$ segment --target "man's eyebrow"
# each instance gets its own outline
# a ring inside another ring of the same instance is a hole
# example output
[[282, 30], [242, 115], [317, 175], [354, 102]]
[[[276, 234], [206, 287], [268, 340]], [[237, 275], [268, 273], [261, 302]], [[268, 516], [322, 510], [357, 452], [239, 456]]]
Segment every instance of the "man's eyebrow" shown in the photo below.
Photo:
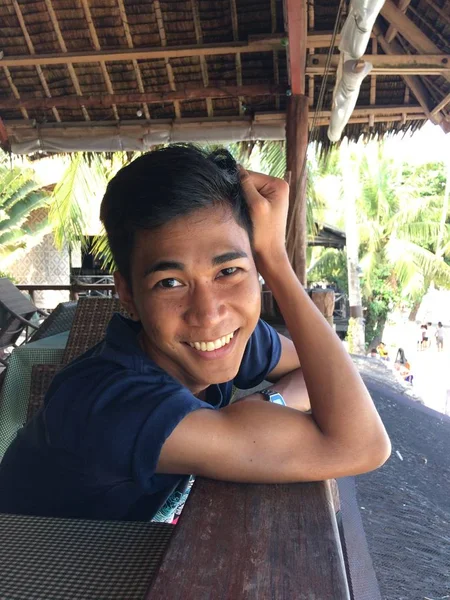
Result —
[[248, 258], [247, 252], [242, 251], [231, 251], [214, 257], [211, 263], [215, 266], [217, 266], [236, 259], [241, 258]]
[[144, 273], [144, 277], [148, 276], [148, 275], [157, 271], [178, 270], [183, 271], [185, 267], [184, 268], [184, 264], [176, 261], [160, 261], [155, 263], [149, 267], [145, 269]]

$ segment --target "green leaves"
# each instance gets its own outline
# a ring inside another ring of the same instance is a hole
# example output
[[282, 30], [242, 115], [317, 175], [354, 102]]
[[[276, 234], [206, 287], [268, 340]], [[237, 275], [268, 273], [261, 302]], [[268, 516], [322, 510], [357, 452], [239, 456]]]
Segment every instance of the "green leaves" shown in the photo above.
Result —
[[41, 189], [38, 183], [35, 179], [33, 170], [16, 166], [12, 167], [8, 161], [0, 159], [0, 260], [3, 266], [10, 264], [19, 256], [20, 252], [37, 244], [45, 233], [49, 232], [48, 220], [44, 217], [32, 227], [26, 224], [28, 220], [36, 210], [45, 206], [49, 196], [45, 190]]

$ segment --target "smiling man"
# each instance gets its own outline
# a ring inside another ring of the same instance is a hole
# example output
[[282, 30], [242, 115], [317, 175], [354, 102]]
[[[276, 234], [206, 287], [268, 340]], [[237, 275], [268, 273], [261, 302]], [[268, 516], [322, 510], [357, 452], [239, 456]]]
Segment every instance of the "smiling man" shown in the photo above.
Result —
[[[299, 284], [286, 256], [285, 235], [289, 188], [283, 181], [240, 169], [224, 149], [210, 154], [191, 146], [175, 145], [144, 155], [120, 171], [110, 183], [102, 203], [101, 215], [117, 267], [115, 278], [118, 294], [130, 317], [113, 316], [104, 341], [71, 364], [55, 378], [39, 415], [19, 432], [0, 465], [0, 512], [88, 518], [140, 520], [158, 518], [168, 505], [173, 508], [182, 497], [191, 474], [232, 481], [276, 483], [322, 479], [359, 473], [379, 467], [390, 454], [389, 440], [368, 393], [342, 344]], [[287, 340], [260, 319], [259, 271], [272, 290], [294, 342]], [[275, 383], [275, 388], [230, 405], [233, 386], [250, 390], [265, 380]]]

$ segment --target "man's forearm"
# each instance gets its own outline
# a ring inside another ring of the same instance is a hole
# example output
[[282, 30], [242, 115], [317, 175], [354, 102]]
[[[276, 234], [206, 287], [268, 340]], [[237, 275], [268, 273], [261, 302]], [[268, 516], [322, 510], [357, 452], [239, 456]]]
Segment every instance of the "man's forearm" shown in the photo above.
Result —
[[386, 438], [384, 428], [367, 390], [351, 360], [335, 333], [309, 298], [298, 280], [289, 263], [287, 256], [282, 256], [277, 261], [271, 260], [270, 264], [260, 263], [261, 273], [272, 291], [282, 314], [298, 353], [310, 399], [313, 418], [324, 435], [334, 438], [340, 443], [354, 448], [356, 444], [376, 445]]

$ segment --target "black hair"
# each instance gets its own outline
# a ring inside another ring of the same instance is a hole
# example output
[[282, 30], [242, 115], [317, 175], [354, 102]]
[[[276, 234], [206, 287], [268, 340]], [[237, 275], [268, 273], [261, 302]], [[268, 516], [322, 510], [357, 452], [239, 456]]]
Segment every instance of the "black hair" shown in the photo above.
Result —
[[438, 323], [438, 327], [443, 327], [442, 322], [439, 321]]
[[402, 364], [404, 365], [407, 361], [404, 350], [401, 348], [399, 348], [397, 352], [397, 354], [395, 362], [398, 363]]
[[230, 153], [225, 149], [219, 149], [211, 152], [189, 144], [174, 144], [145, 154], [120, 170], [109, 183], [101, 204], [100, 217], [104, 225], [113, 257], [117, 268], [131, 285], [131, 259], [137, 231], [157, 229], [176, 218], [187, 215], [199, 209], [215, 206], [226, 206], [230, 208], [237, 223], [248, 233], [251, 246], [253, 241], [253, 230], [250, 216], [241, 185], [238, 165]]

